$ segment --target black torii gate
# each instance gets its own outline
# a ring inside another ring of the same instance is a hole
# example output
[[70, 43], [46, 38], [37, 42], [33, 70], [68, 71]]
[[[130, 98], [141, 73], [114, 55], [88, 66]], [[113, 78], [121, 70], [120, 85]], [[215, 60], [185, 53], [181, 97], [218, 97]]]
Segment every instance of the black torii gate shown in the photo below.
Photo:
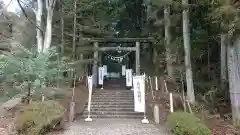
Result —
[[[94, 43], [94, 47], [93, 62], [92, 72], [93, 76], [93, 84], [96, 85], [97, 83], [98, 65], [99, 55], [99, 51], [111, 51], [109, 50], [118, 51], [134, 51], [135, 53], [135, 71], [136, 75], [140, 75], [140, 49], [141, 43], [149, 43], [154, 38], [91, 38], [87, 39], [86, 37], [86, 40], [89, 40]], [[135, 47], [99, 47], [99, 43], [111, 43], [109, 42], [116, 43], [135, 43]]]

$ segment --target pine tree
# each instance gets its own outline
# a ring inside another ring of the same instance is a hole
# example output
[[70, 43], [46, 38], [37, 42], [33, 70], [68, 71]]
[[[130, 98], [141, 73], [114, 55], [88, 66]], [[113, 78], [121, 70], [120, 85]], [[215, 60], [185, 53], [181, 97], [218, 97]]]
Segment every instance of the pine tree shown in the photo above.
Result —
[[20, 45], [18, 45], [19, 49], [22, 50], [21, 53], [3, 52], [0, 59], [0, 69], [4, 74], [5, 77], [6, 75], [5, 81], [14, 81], [18, 83], [20, 85], [24, 83], [27, 83], [27, 89], [28, 101], [30, 101], [30, 97], [33, 90], [35, 90], [40, 87], [45, 87], [47, 81], [55, 78], [56, 79], [59, 72], [63, 72], [66, 71], [67, 66], [67, 62], [66, 61], [62, 59], [57, 62], [58, 52], [57, 54], [56, 48], [52, 48], [48, 50], [45, 52], [38, 53], [35, 51], [31, 51], [27, 49]]

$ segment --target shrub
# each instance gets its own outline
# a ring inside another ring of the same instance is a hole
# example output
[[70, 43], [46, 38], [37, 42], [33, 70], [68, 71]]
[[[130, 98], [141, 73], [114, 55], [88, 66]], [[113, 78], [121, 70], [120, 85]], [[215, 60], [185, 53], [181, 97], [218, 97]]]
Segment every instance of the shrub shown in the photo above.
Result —
[[176, 112], [169, 114], [169, 116], [167, 118], [168, 123], [174, 135], [212, 135], [211, 130], [198, 118], [194, 115], [189, 113], [183, 112]]
[[62, 125], [63, 121], [64, 109], [61, 105], [53, 101], [46, 101], [42, 102], [33, 102], [26, 106], [21, 109], [16, 115], [16, 129], [19, 134], [30, 135], [38, 135], [43, 134], [48, 131], [53, 129], [57, 126]]
[[45, 97], [45, 100], [63, 100], [69, 98], [67, 97], [71, 97], [71, 92], [67, 91], [65, 90], [67, 89], [58, 88], [44, 87], [46, 88], [42, 88], [36, 89], [36, 91], [32, 94], [32, 98], [30, 98], [34, 101], [41, 101], [42, 95], [42, 93]]

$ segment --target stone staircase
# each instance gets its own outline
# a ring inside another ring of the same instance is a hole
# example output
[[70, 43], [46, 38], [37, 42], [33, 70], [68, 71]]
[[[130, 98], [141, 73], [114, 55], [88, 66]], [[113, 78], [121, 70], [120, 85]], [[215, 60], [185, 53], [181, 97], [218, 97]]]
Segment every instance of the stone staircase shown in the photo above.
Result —
[[[91, 118], [125, 118], [138, 119], [142, 119], [143, 117], [143, 113], [134, 112], [134, 96], [133, 91], [129, 90], [96, 90], [93, 94], [92, 98], [91, 111]], [[87, 104], [81, 118], [87, 118], [88, 114], [87, 108]]]

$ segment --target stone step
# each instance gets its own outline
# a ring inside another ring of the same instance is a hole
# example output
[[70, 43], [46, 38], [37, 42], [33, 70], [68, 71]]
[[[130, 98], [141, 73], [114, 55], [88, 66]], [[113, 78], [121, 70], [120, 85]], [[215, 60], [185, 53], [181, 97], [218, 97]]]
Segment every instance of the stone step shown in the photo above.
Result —
[[103, 92], [93, 92], [93, 94], [112, 94], [116, 95], [121, 94], [128, 94], [133, 95], [133, 91], [125, 92], [117, 92], [119, 91], [113, 92], [107, 92], [101, 91]]
[[110, 100], [134, 100], [134, 98], [132, 97], [92, 97], [92, 100], [100, 100], [104, 99], [105, 101], [105, 99]]
[[[105, 108], [134, 108], [134, 105], [133, 104], [129, 105], [112, 105], [106, 104], [108, 105], [104, 105], [94, 104], [96, 105], [91, 105], [91, 108], [100, 108], [98, 107]], [[86, 108], [88, 105], [85, 105]]]
[[[115, 116], [116, 114], [116, 116], [121, 115], [125, 115], [134, 116], [138, 115], [143, 116], [143, 113], [140, 113], [132, 111], [91, 111], [91, 115], [101, 115], [99, 116], [104, 115], [102, 116], [107, 115], [111, 115]], [[89, 114], [87, 113], [89, 112], [85, 111], [84, 110], [83, 115], [87, 116]]]
[[93, 99], [90, 101], [95, 102], [108, 102], [106, 103], [111, 102], [129, 102], [133, 103], [134, 101], [134, 99], [127, 99], [123, 100], [115, 99]]
[[94, 94], [91, 96], [96, 97], [106, 97], [106, 98], [110, 96], [111, 97], [134, 97], [134, 94]]
[[92, 98], [134, 98], [134, 95], [92, 95]]
[[95, 90], [94, 93], [133, 93], [133, 90]]
[[97, 94], [133, 94], [133, 91], [128, 90], [130, 91], [107, 91], [101, 90], [103, 91], [95, 91], [92, 93]]
[[93, 96], [102, 96], [106, 97], [111, 96], [127, 96], [131, 97], [135, 95], [132, 93], [93, 93]]
[[128, 92], [132, 90], [122, 89], [117, 89], [111, 90], [113, 89], [106, 89], [108, 88], [101, 90], [103, 89], [96, 89], [95, 92], [103, 92], [101, 91], [106, 92]]
[[127, 96], [130, 97], [135, 95], [132, 93], [93, 93], [92, 96], [102, 96], [106, 97], [111, 96]]
[[[134, 108], [115, 108], [117, 107], [113, 108], [93, 108], [92, 106], [91, 111], [93, 112], [97, 111], [101, 111], [106, 112], [104, 111], [109, 112], [134, 112]], [[86, 107], [84, 111], [87, 111], [87, 109]]]
[[133, 102], [126, 102], [122, 101], [116, 102], [117, 101], [111, 102], [104, 102], [106, 101], [103, 102], [99, 101], [95, 102], [95, 101], [90, 104], [92, 105], [132, 105], [135, 103]]
[[122, 102], [127, 101], [134, 101], [134, 98], [114, 98], [110, 97], [106, 98], [98, 98], [92, 97], [91, 101], [114, 101], [118, 102], [119, 101], [124, 101]]
[[112, 91], [114, 92], [110, 91], [94, 91], [93, 93], [101, 94], [105, 93], [106, 94], [111, 94], [109, 93], [114, 94], [132, 94], [135, 92], [131, 91]]
[[[90, 117], [94, 119], [95, 118], [114, 118], [112, 119], [117, 118], [126, 119], [124, 118], [129, 119], [139, 119], [139, 120], [143, 119], [143, 115], [90, 115]], [[88, 115], [84, 115], [80, 116], [80, 119], [84, 119], [88, 117]]]

